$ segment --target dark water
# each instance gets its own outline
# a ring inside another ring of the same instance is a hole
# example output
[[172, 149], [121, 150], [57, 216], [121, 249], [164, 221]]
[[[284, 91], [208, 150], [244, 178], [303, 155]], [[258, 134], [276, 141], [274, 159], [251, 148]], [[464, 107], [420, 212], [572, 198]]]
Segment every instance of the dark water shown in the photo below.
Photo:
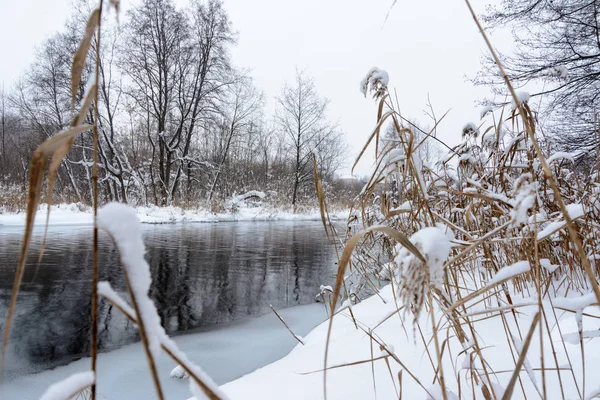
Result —
[[[281, 308], [313, 302], [320, 284], [333, 284], [336, 260], [333, 246], [327, 242], [320, 223], [310, 222], [240, 222], [234, 223], [162, 225], [144, 225], [144, 236], [153, 282], [150, 294], [156, 304], [164, 327], [170, 335], [194, 328], [211, 326], [245, 316], [270, 312], [269, 304]], [[17, 303], [17, 314], [12, 329], [7, 366], [7, 373], [25, 370], [32, 372], [62, 364], [89, 354], [91, 295], [91, 227], [57, 226], [49, 229], [47, 246], [43, 260], [36, 275], [35, 263], [41, 242], [41, 227], [33, 240], [31, 255]], [[4, 324], [22, 236], [21, 228], [0, 227], [0, 295], [1, 331]], [[102, 301], [100, 307], [99, 333], [100, 349], [106, 351], [138, 340], [137, 329], [110, 305]], [[101, 233], [100, 279], [110, 281], [116, 291], [127, 299], [125, 286], [116, 251], [107, 236]]]

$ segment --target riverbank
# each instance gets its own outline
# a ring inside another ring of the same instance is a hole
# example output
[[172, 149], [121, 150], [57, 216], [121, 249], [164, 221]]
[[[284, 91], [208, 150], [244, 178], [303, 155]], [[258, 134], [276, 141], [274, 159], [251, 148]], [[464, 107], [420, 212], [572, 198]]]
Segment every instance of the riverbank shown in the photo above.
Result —
[[[416, 326], [411, 319], [398, 312], [391, 285], [382, 288], [380, 295], [365, 300], [352, 308], [356, 325], [348, 311], [341, 311], [334, 320], [329, 349], [327, 384], [327, 400], [406, 399], [442, 400], [440, 384], [434, 384], [434, 371], [430, 360], [436, 357], [429, 316], [424, 312]], [[586, 330], [582, 334], [586, 343], [585, 357], [587, 385], [582, 385], [582, 355], [580, 350], [576, 314], [564, 310], [582, 307], [575, 299], [554, 299], [555, 309], [547, 298], [543, 303], [548, 314], [557, 313], [559, 323], [553, 327], [551, 340], [544, 336], [543, 346], [546, 380], [542, 388], [541, 356], [539, 334], [534, 334], [517, 384], [514, 390], [514, 398], [539, 398], [539, 393], [546, 393], [546, 399], [579, 398], [578, 391], [586, 399], [600, 395], [595, 366], [600, 364], [600, 341], [586, 338], [597, 336], [600, 312], [597, 307], [587, 308], [582, 321]], [[305, 345], [297, 345], [289, 355], [252, 373], [220, 387], [231, 399], [292, 400], [323, 399], [323, 364], [328, 323], [324, 322], [303, 338]], [[512, 314], [507, 308], [505, 320], [497, 313], [486, 313], [475, 323], [478, 343], [486, 357], [489, 379], [497, 399], [501, 398], [512, 374], [516, 361], [514, 351], [505, 334], [505, 324], [512, 326], [518, 325], [523, 337], [513, 337], [514, 345], [520, 347], [537, 311], [537, 305], [517, 295], [512, 300], [521, 306], [518, 313]], [[443, 334], [444, 353], [452, 356], [444, 358], [444, 370], [460, 377], [461, 381], [472, 379], [469, 369], [476, 368], [480, 381], [488, 379], [473, 353], [473, 341], [462, 345], [455, 336], [447, 337]], [[451, 383], [448, 388], [448, 400], [457, 399], [454, 394], [460, 394], [464, 398], [484, 399], [480, 385], [475, 385], [476, 392], [472, 393], [466, 384], [460, 389]], [[438, 322], [443, 313], [437, 311], [435, 318]], [[477, 311], [485, 309], [483, 305], [473, 307]], [[427, 349], [423, 344], [424, 340], [429, 344]]]
[[[201, 366], [213, 379], [218, 385], [231, 381], [279, 359], [289, 352], [298, 342], [294, 339], [274, 314], [270, 313], [258, 317], [246, 318], [208, 330], [202, 330], [177, 336], [173, 339], [189, 358]], [[98, 360], [98, 392], [101, 399], [113, 400], [130, 399], [149, 399], [156, 398], [143, 349], [139, 342], [107, 353], [100, 354]], [[89, 358], [84, 358], [61, 367], [35, 374], [25, 375], [9, 380], [5, 378], [0, 386], [0, 399], [38, 400], [48, 386], [65, 378], [74, 373], [89, 370]], [[322, 303], [306, 305], [283, 309], [279, 312], [294, 332], [299, 335], [305, 335], [327, 317]], [[167, 399], [187, 399], [190, 395], [188, 381], [169, 377], [171, 370], [176, 366], [170, 358], [163, 354], [157, 360], [157, 366], [162, 385]], [[243, 396], [248, 399], [253, 396]]]
[[[276, 208], [264, 205], [254, 206], [238, 205], [226, 212], [214, 213], [208, 210], [199, 208], [195, 209], [183, 209], [179, 207], [135, 207], [138, 217], [142, 223], [157, 224], [179, 223], [183, 222], [198, 223], [204, 222], [269, 221], [283, 220], [290, 221], [297, 220], [302, 221], [321, 220], [319, 209], [310, 209], [295, 213], [290, 209]], [[91, 208], [78, 203], [70, 204], [56, 204], [51, 206], [49, 223], [53, 225], [88, 225], [93, 223], [93, 214]], [[24, 226], [26, 218], [25, 212], [8, 213], [0, 213], [0, 226]], [[38, 209], [35, 220], [36, 225], [45, 224], [47, 215], [47, 205], [41, 204]], [[330, 215], [333, 220], [347, 220], [348, 210], [334, 211]]]

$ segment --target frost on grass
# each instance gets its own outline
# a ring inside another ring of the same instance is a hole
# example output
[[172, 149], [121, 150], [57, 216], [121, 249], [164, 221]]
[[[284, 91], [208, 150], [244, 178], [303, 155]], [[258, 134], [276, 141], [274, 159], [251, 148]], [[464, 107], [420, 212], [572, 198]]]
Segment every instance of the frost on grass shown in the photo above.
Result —
[[363, 79], [360, 84], [360, 90], [366, 98], [367, 93], [372, 93], [375, 98], [383, 96], [387, 88], [389, 81], [389, 76], [387, 72], [376, 67], [372, 67], [367, 74]]
[[440, 225], [439, 227], [426, 227], [413, 234], [409, 239], [426, 259], [426, 265], [405, 247], [398, 245], [395, 259], [399, 272], [399, 288], [398, 295], [404, 304], [410, 306], [411, 311], [417, 316], [421, 311], [429, 285], [439, 287], [443, 284], [444, 265], [452, 246], [451, 241], [455, 237], [450, 229]]
[[520, 261], [511, 265], [501, 268], [488, 283], [488, 286], [494, 285], [502, 281], [507, 279], [512, 278], [526, 272], [530, 271], [530, 265], [528, 261]]
[[94, 383], [95, 379], [94, 373], [91, 371], [76, 373], [59, 382], [52, 384], [43, 394], [39, 400], [66, 400], [70, 399]]
[[160, 338], [164, 333], [155, 305], [148, 295], [151, 283], [151, 278], [149, 266], [144, 257], [145, 251], [141, 230], [141, 225], [134, 209], [121, 203], [110, 203], [98, 210], [97, 222], [99, 227], [109, 233], [113, 239], [119, 251], [121, 261], [125, 270], [132, 291], [139, 308], [141, 318], [148, 337], [149, 348], [154, 358], [158, 357], [160, 350]]

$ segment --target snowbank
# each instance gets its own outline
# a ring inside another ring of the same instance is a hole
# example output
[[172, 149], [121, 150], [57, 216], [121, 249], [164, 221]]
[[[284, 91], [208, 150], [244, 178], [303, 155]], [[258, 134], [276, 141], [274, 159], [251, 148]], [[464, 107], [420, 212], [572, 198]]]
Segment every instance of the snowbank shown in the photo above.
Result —
[[[204, 209], [191, 209], [185, 210], [178, 207], [158, 207], [139, 207], [135, 209], [138, 217], [142, 223], [152, 223], [156, 224], [188, 222], [270, 221], [275, 220], [297, 220], [301, 221], [321, 219], [320, 212], [316, 209], [295, 214], [291, 210], [277, 209], [265, 206], [257, 207], [237, 207], [233, 212], [213, 213]], [[51, 206], [50, 225], [91, 225], [93, 221], [92, 208], [79, 204], [59, 204]], [[0, 226], [25, 226], [25, 212], [0, 214]], [[46, 219], [47, 211], [47, 205], [40, 205], [35, 220], [35, 225], [43, 225]], [[348, 211], [331, 212], [332, 219], [347, 219]]]
[[[393, 298], [391, 287], [387, 285], [380, 294], [387, 304], [375, 295], [352, 308], [359, 326], [372, 327], [379, 325], [373, 332], [378, 341], [386, 346], [384, 351], [362, 329], [356, 329], [347, 310], [340, 313], [334, 321], [329, 350], [329, 370], [327, 376], [327, 400], [397, 399], [401, 389], [403, 398], [416, 399], [436, 398], [437, 387], [430, 387], [434, 374], [422, 342], [412, 328], [410, 320], [401, 322], [400, 318], [388, 318], [397, 307]], [[322, 324], [304, 338], [306, 346], [298, 345], [287, 357], [221, 387], [233, 399], [253, 398], [267, 400], [284, 398], [288, 400], [323, 399], [323, 361], [327, 324]], [[486, 359], [495, 371], [512, 371], [514, 364], [504, 331], [501, 317], [483, 319], [476, 323], [479, 345], [485, 352]], [[448, 341], [450, 347], [445, 349], [453, 354], [452, 364], [445, 356], [444, 369], [465, 377], [469, 364], [470, 350], [464, 348], [454, 337]], [[575, 376], [581, 377], [581, 355], [577, 346], [567, 344], [566, 348], [555, 346], [557, 359], [560, 365], [568, 364], [564, 349], [568, 352]], [[600, 341], [592, 341], [586, 344], [586, 374], [589, 382], [595, 382], [595, 369], [588, 366], [600, 363]], [[562, 398], [556, 371], [547, 372], [547, 391], [549, 399]], [[534, 368], [538, 368], [540, 361], [540, 340], [533, 340], [526, 357]], [[537, 307], [521, 307], [518, 322], [522, 329], [529, 327]], [[492, 385], [498, 396], [511, 378], [509, 373], [502, 373], [492, 376]], [[562, 333], [577, 331], [576, 322], [571, 313], [564, 313], [560, 319]], [[398, 383], [398, 374], [402, 369], [392, 357], [387, 357], [392, 352], [403, 364], [422, 381], [423, 387], [419, 386], [404, 369], [401, 386]], [[565, 369], [561, 373], [565, 394], [577, 394], [570, 371]], [[526, 371], [521, 370], [521, 379], [524, 390], [528, 396], [535, 397], [537, 392]], [[553, 357], [550, 342], [545, 337], [544, 352], [548, 368]], [[431, 337], [431, 329], [426, 315], [419, 322], [425, 336]], [[472, 394], [467, 387], [462, 387], [463, 398], [484, 399], [480, 391]], [[600, 324], [592, 319], [586, 319], [586, 327], [598, 328]], [[556, 342], [561, 339], [560, 330], [554, 330], [552, 340]], [[533, 373], [541, 382], [541, 372], [537, 369]], [[586, 392], [596, 389], [595, 385], [590, 384]], [[458, 387], [448, 387], [452, 392], [457, 393]], [[367, 360], [353, 365], [343, 365]]]

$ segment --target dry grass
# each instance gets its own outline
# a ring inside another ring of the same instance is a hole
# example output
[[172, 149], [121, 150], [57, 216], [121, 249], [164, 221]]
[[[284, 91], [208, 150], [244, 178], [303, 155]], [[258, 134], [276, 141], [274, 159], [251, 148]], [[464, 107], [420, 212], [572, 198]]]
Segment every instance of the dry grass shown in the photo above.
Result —
[[[515, 366], [502, 399], [508, 399], [519, 388], [525, 394], [519, 375], [531, 343], [537, 339], [542, 349], [554, 326], [559, 326], [557, 312], [548, 313], [543, 304], [558, 292], [587, 292], [591, 289], [600, 303], [597, 265], [589, 261], [597, 259], [599, 250], [597, 234], [600, 224], [599, 193], [594, 181], [561, 163], [549, 164], [538, 142], [532, 109], [520, 102], [489, 41], [467, 0], [467, 5], [498, 66], [516, 106], [512, 111], [503, 110], [479, 137], [476, 129], [465, 130], [464, 142], [434, 168], [422, 165], [416, 153], [426, 140], [434, 140], [438, 120], [421, 142], [404, 121], [386, 86], [378, 85], [374, 91], [379, 104], [376, 126], [360, 154], [359, 160], [373, 142], [377, 162], [375, 171], [356, 201], [349, 226], [354, 235], [338, 234], [329, 220], [325, 193], [314, 162], [317, 195], [325, 231], [342, 249], [334, 294], [331, 300], [328, 341], [339, 298], [356, 298], [362, 289], [377, 292], [382, 275], [389, 277], [400, 301], [396, 314], [426, 312], [431, 321], [432, 333], [428, 339], [417, 326], [438, 383], [443, 387], [470, 385], [473, 393], [479, 390], [486, 400], [498, 398], [489, 376], [508, 371], [493, 371], [477, 339], [477, 321], [487, 318], [501, 318], [510, 348], [516, 348], [515, 337], [523, 339], [522, 351], [511, 351]], [[4, 332], [2, 363], [3, 368], [17, 297], [24, 271], [36, 211], [40, 202], [44, 172], [48, 169], [47, 202], [51, 205], [53, 184], [61, 161], [69, 151], [76, 135], [92, 129], [94, 137], [94, 215], [97, 209], [97, 129], [98, 109], [94, 107], [94, 125], [84, 125], [89, 108], [97, 102], [98, 72], [96, 82], [90, 85], [70, 128], [50, 138], [37, 149], [32, 158], [25, 233]], [[427, 259], [409, 238], [413, 232], [442, 223], [454, 232], [454, 248], [445, 263], [442, 287], [431, 285]], [[469, 369], [469, 380], [443, 370], [443, 358], [452, 356], [446, 349], [450, 336], [465, 344], [472, 339], [471, 356], [481, 367]], [[78, 88], [93, 34], [100, 43], [101, 0], [100, 5], [90, 16], [83, 39], [73, 61], [72, 86]], [[416, 291], [404, 293], [397, 269], [398, 244], [414, 255], [412, 268], [420, 278], [408, 283]], [[91, 370], [95, 372], [97, 333], [98, 229], [94, 226], [94, 263]], [[385, 358], [392, 380], [397, 378], [400, 388], [405, 373], [427, 392], [420, 377], [391, 351]], [[525, 335], [520, 331], [517, 315], [520, 305], [513, 303], [512, 292], [531, 299], [537, 311]], [[489, 279], [502, 268], [520, 260], [527, 260], [531, 266], [530, 271], [488, 285]], [[163, 348], [212, 399], [219, 399], [185, 361], [163, 344]], [[542, 351], [540, 396], [546, 398], [546, 381], [550, 372], [563, 369], [556, 360], [544, 360]], [[324, 395], [327, 396], [327, 370], [361, 363], [374, 362], [375, 358], [331, 367], [327, 366], [328, 347], [325, 348]], [[362, 329], [372, 342], [385, 349], [376, 334], [377, 326], [366, 329], [355, 322], [356, 329]], [[146, 339], [144, 343], [159, 399], [163, 397]], [[581, 204], [585, 215], [573, 219], [567, 211], [568, 204]], [[142, 321], [133, 295], [135, 314], [116, 305], [133, 323]], [[398, 135], [392, 140], [383, 140], [381, 129], [391, 123]], [[585, 379], [577, 377], [569, 365], [580, 398], [585, 395]], [[506, 125], [511, 126], [512, 140], [506, 145], [501, 139]], [[561, 223], [548, 235], [539, 235], [540, 227]], [[93, 385], [79, 396], [96, 399], [96, 391]], [[396, 378], [390, 371], [390, 362], [395, 362], [402, 368]], [[559, 266], [554, 272], [542, 267], [542, 259]], [[473, 311], [473, 307], [482, 303], [487, 307], [484, 311]], [[349, 280], [357, 283], [353, 292], [348, 292]], [[442, 310], [442, 318], [436, 321], [436, 310]], [[145, 337], [144, 325], [140, 323], [141, 337]], [[581, 339], [581, 354], [585, 354], [585, 345]], [[562, 390], [562, 374], [556, 374]], [[540, 338], [533, 336], [537, 326]], [[553, 347], [565, 344], [550, 342]]]
[[[594, 262], [600, 249], [597, 234], [600, 224], [599, 191], [591, 177], [577, 172], [569, 162], [548, 163], [537, 138], [534, 115], [528, 104], [520, 102], [489, 41], [467, 0], [467, 5], [493, 55], [516, 105], [514, 110], [500, 110], [494, 114], [490, 125], [476, 129], [466, 129], [463, 144], [453, 149], [447, 159], [432, 167], [422, 165], [416, 151], [427, 140], [435, 140], [435, 126], [420, 143], [410, 127], [404, 124], [398, 108], [386, 88], [373, 87], [374, 96], [379, 102], [377, 123], [355, 163], [374, 144], [377, 167], [355, 204], [348, 228], [358, 232], [351, 236], [334, 233], [334, 240], [343, 247], [332, 303], [331, 327], [337, 300], [357, 295], [347, 291], [349, 281], [375, 292], [383, 275], [390, 278], [400, 304], [396, 313], [427, 311], [431, 318], [432, 334], [427, 338], [421, 336], [430, 360], [438, 383], [443, 387], [460, 387], [469, 384], [473, 393], [479, 392], [487, 399], [499, 398], [490, 382], [491, 375], [503, 372], [511, 372], [511, 378], [501, 399], [508, 399], [517, 391], [526, 397], [519, 374], [531, 342], [540, 340], [542, 381], [537, 391], [542, 398], [547, 398], [546, 384], [551, 372], [564, 387], [554, 347], [566, 345], [550, 341], [552, 326], [560, 329], [556, 312], [549, 315], [543, 304], [557, 294], [594, 292], [599, 304], [598, 270]], [[417, 266], [425, 278], [418, 281], [402, 282], [397, 259], [399, 243], [419, 257], [406, 238], [424, 227], [443, 224], [455, 233], [454, 248], [445, 263], [444, 283], [440, 289], [428, 283], [428, 264], [422, 260]], [[513, 352], [514, 371], [494, 371], [478, 343], [477, 322], [486, 318], [502, 318], [507, 341], [512, 349], [517, 347], [514, 337], [523, 339], [522, 350]], [[469, 336], [473, 339], [472, 365], [477, 359], [479, 368], [470, 368], [471, 379], [461, 382], [459, 376], [444, 370], [442, 359], [451, 356], [440, 339], [454, 337], [464, 344]], [[531, 299], [538, 311], [526, 332], [520, 330], [517, 315], [520, 306], [513, 303], [511, 289], [516, 295]], [[487, 285], [487, 281], [502, 268], [521, 260], [529, 261], [530, 271]], [[402, 286], [418, 287], [426, 293], [424, 307], [416, 307], [409, 302], [418, 295], [402, 296]], [[568, 367], [581, 398], [585, 395], [585, 379]], [[381, 133], [386, 123], [394, 126], [398, 136], [387, 140]], [[569, 204], [581, 204], [584, 216], [572, 217], [567, 210]], [[396, 358], [400, 368], [422, 386], [417, 375]], [[544, 359], [544, 347], [550, 342], [554, 359]], [[558, 225], [547, 234], [540, 235], [540, 229], [554, 223]], [[541, 265], [548, 261], [560, 267], [552, 272]], [[502, 141], [506, 126], [510, 127], [512, 140]], [[486, 310], [473, 312], [472, 306], [486, 305]], [[325, 349], [325, 397], [328, 353]], [[443, 312], [442, 320], [436, 321], [436, 309]], [[323, 194], [318, 189], [319, 202], [324, 205]], [[581, 354], [585, 355], [585, 344], [581, 340]], [[376, 326], [370, 328], [369, 337], [377, 330]], [[333, 228], [329, 223], [326, 229], [329, 235]], [[449, 397], [446, 391], [442, 391], [445, 400]], [[327, 223], [325, 208], [323, 222]], [[540, 337], [534, 336], [537, 327]]]

